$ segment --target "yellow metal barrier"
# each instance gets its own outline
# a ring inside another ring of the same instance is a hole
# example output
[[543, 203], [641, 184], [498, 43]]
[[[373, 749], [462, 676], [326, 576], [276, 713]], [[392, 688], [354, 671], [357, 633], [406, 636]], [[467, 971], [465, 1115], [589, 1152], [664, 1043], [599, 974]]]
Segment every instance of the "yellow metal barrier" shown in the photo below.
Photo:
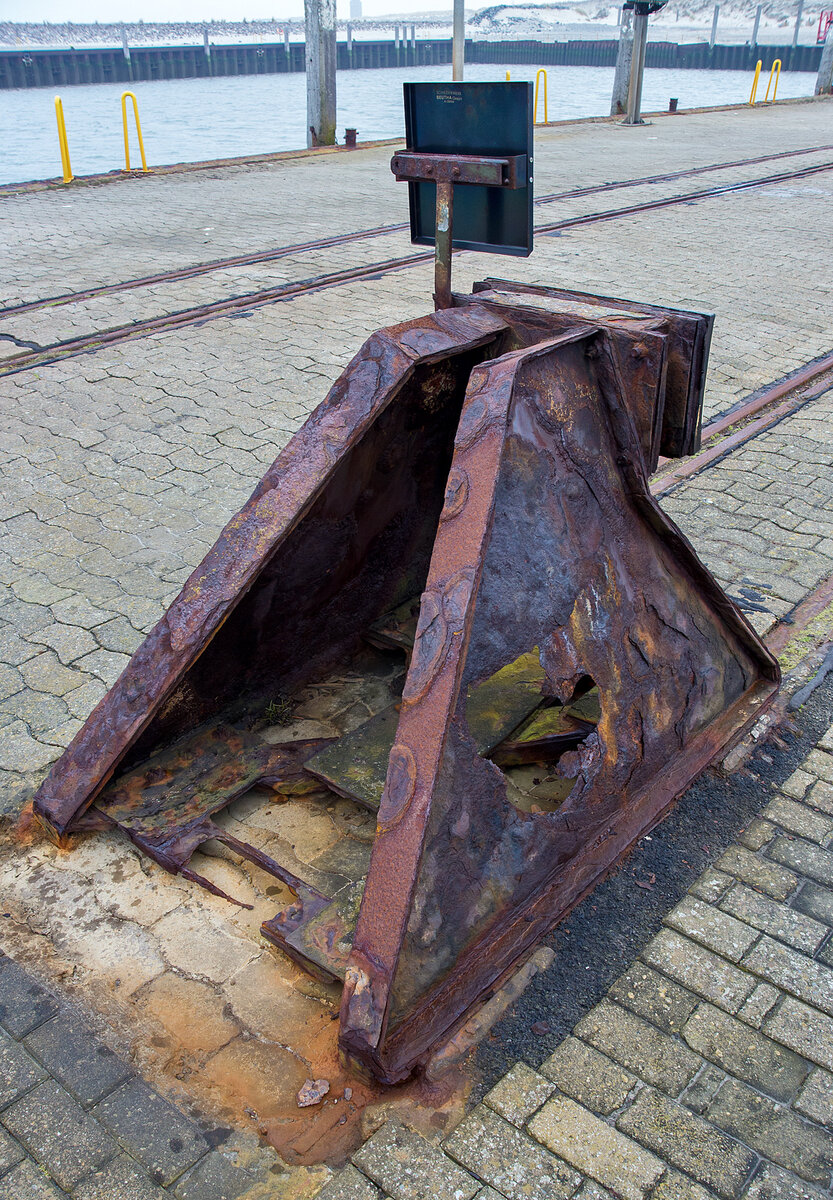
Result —
[[765, 103], [769, 101], [769, 95], [770, 87], [773, 82], [773, 74], [774, 76], [774, 83], [772, 99], [774, 103], [776, 96], [778, 83], [782, 64], [780, 59], [775, 59], [772, 65], [765, 95]]
[[68, 183], [74, 179], [71, 167], [62, 101], [60, 96], [55, 96], [55, 106], [63, 176], [63, 182]]
[[753, 83], [750, 95], [749, 104], [754, 104], [756, 101], [756, 94], [762, 67], [762, 60], [758, 59], [756, 66]]
[[130, 170], [130, 160], [126, 102], [128, 97], [132, 100], [134, 116], [140, 151], [143, 171], [148, 171], [143, 143], [141, 127], [139, 116], [137, 99], [134, 93], [127, 91], [122, 94], [121, 100], [126, 170]]
[[540, 78], [543, 76], [544, 85], [543, 90], [544, 124], [548, 123], [547, 81], [547, 73], [545, 69], [539, 69], [536, 75], [534, 98], [534, 124], [537, 124], [538, 102]]

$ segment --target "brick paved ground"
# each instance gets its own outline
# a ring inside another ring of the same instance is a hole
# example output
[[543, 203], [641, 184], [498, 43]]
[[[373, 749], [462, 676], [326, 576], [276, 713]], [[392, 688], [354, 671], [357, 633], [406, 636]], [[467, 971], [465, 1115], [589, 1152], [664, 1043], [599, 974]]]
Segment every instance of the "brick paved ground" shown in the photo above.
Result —
[[[0, 604], [0, 817], [13, 818], [264, 470], [372, 329], [427, 310], [431, 269], [419, 266], [0, 377], [4, 419], [0, 435], [0, 575], [7, 590]], [[164, 1091], [195, 1098], [216, 1123], [274, 1131], [290, 1120], [297, 1086], [332, 1049], [337, 996], [262, 946], [258, 925], [281, 905], [259, 880], [207, 855], [199, 868], [255, 905], [249, 913], [168, 876], [115, 837], [95, 834], [68, 854], [38, 842], [12, 840], [9, 822], [0, 831], [3, 945], [61, 997], [89, 1010], [128, 1061]], [[826, 264], [833, 170], [809, 178], [540, 237], [533, 259], [504, 262], [466, 254], [454, 268], [460, 289], [490, 272], [718, 311], [706, 401], [710, 415], [830, 348], [833, 290]], [[0, 198], [11, 249], [0, 272], [10, 304], [202, 261], [402, 221], [406, 205], [379, 149], [242, 170], [237, 168]], [[832, 394], [828, 393], [662, 501], [762, 631], [833, 570], [833, 535], [829, 516]], [[538, 133], [536, 172], [538, 192], [833, 142], [826, 102], [661, 120], [641, 130], [589, 124]], [[245, 267], [0, 320], [0, 355], [19, 352], [12, 338], [40, 344], [410, 250], [402, 234]], [[264, 823], [272, 854], [312, 883], [351, 876], [373, 833], [345, 827], [342, 812], [288, 803]], [[819, 154], [539, 207], [538, 223], [832, 159]], [[51, 1062], [50, 1098], [81, 1106], [91, 1145], [111, 1136], [103, 1093], [94, 1117]], [[276, 1196], [306, 1197], [321, 1183], [322, 1168], [299, 1168], [270, 1183]], [[572, 1108], [549, 1106], [548, 1138], [580, 1119]], [[635, 1178], [648, 1179], [652, 1147], [633, 1152]], [[665, 1121], [650, 1093], [634, 1111]], [[487, 1103], [482, 1138], [501, 1126]], [[664, 1200], [676, 1194], [664, 1176], [653, 1194]], [[31, 1135], [37, 1137], [36, 1106], [30, 1099]], [[608, 1145], [626, 1145], [611, 1125]], [[562, 1190], [578, 1175], [565, 1166]]]
[[614, 1200], [823, 1200], [830, 1195], [833, 1146], [833, 726], [740, 836], [691, 887], [635, 962], [537, 1070], [519, 1061], [442, 1143], [431, 1142], [401, 1124], [387, 1121], [319, 1194], [319, 1200], [428, 1200], [439, 1196], [470, 1200]]

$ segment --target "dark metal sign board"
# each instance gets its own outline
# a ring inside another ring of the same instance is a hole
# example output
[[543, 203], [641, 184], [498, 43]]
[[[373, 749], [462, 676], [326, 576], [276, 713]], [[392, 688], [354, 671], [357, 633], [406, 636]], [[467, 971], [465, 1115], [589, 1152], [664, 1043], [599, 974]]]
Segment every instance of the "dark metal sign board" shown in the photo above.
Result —
[[[404, 83], [406, 142], [409, 152], [496, 157], [526, 156], [526, 185], [513, 188], [472, 185], [455, 189], [453, 248], [523, 256], [532, 253], [533, 94], [532, 83], [469, 82], [461, 83]], [[414, 244], [433, 245], [435, 240], [436, 184], [424, 182], [409, 182], [411, 239]]]

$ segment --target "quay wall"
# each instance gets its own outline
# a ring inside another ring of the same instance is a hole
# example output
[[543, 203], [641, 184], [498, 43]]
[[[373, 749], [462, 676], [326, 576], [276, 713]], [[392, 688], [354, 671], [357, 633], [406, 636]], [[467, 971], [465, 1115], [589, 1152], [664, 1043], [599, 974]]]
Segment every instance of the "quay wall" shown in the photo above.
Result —
[[[209, 56], [202, 45], [166, 47], [131, 47], [128, 59], [121, 48], [53, 49], [18, 48], [0, 51], [0, 89], [111, 82], [128, 83], [150, 80], [261, 74], [305, 71], [305, 48], [303, 43], [265, 42], [260, 44], [212, 45]], [[784, 71], [818, 71], [822, 46], [753, 46], [749, 44], [679, 44], [652, 40], [647, 47], [646, 65], [653, 68], [753, 70], [759, 56], [765, 72], [775, 59], [781, 58]], [[534, 64], [538, 66], [563, 65], [614, 67], [618, 41], [608, 39], [555, 42], [525, 41], [466, 41], [466, 61], [471, 63]], [[368, 41], [338, 42], [337, 50], [338, 70], [446, 65], [451, 62], [451, 39], [421, 39], [407, 46], [392, 41]]]

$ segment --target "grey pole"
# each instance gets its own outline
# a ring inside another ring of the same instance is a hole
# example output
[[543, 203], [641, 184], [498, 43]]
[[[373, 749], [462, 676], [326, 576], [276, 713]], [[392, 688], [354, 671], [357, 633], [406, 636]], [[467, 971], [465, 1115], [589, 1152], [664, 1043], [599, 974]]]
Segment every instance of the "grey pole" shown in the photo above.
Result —
[[305, 0], [305, 54], [307, 105], [307, 145], [334, 145], [336, 124], [336, 0]]
[[710, 39], [710, 47], [713, 47], [715, 43], [717, 30], [720, 7], [719, 4], [715, 4]]
[[416, 40], [415, 25], [413, 22], [411, 25], [411, 43], [412, 49], [416, 50]]
[[465, 43], [465, 19], [464, 0], [454, 0], [453, 7], [453, 35], [452, 58], [452, 80], [457, 81], [462, 81], [464, 77]]
[[815, 89], [815, 95], [827, 95], [833, 93], [833, 25], [828, 30], [822, 53]]
[[634, 11], [633, 30], [633, 44], [630, 75], [627, 102], [627, 113], [623, 124], [643, 124], [641, 116], [641, 102], [647, 38], [648, 14]]
[[620, 32], [610, 112], [612, 116], [625, 114], [627, 110], [627, 105], [633, 48], [633, 30], [631, 22], [631, 10], [619, 9]]
[[121, 31], [122, 41], [123, 55], [127, 65], [127, 72], [129, 81], [133, 83], [133, 71], [131, 59], [131, 55], [124, 23], [122, 23]]
[[753, 48], [757, 45], [758, 34], [763, 5], [758, 5], [755, 18], [751, 40], [751, 44]]
[[798, 0], [798, 4], [796, 20], [792, 44], [793, 47], [797, 47], [800, 30], [803, 8], [803, 0]]

